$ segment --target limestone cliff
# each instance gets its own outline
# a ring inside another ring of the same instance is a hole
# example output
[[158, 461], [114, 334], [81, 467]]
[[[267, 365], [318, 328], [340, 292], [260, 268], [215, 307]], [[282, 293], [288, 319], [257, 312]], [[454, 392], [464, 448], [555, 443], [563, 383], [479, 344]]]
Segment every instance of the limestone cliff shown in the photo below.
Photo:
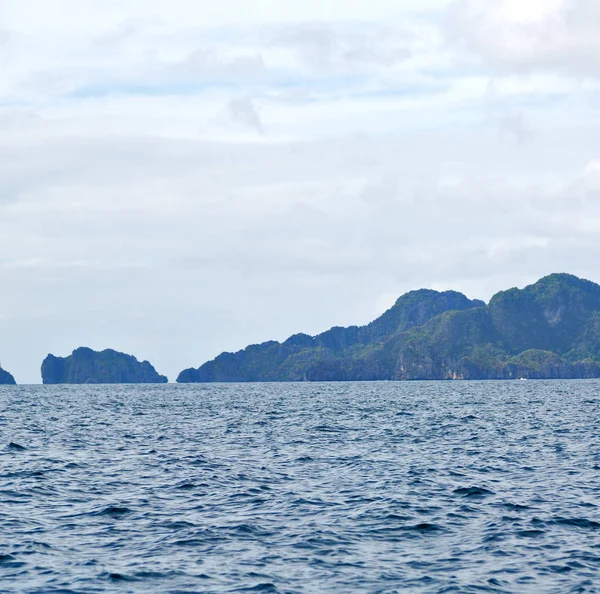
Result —
[[62, 358], [49, 354], [43, 362], [41, 368], [43, 384], [89, 384], [146, 383], [167, 383], [167, 377], [158, 374], [153, 366], [147, 361], [139, 362], [135, 357], [109, 349], [99, 352], [82, 346], [74, 351], [70, 356]]
[[399, 298], [394, 306], [371, 324], [361, 327], [335, 328], [314, 337], [298, 333], [282, 343], [273, 341], [248, 347], [236, 353], [224, 353], [196, 369], [187, 369], [180, 373], [177, 382], [296, 381], [451, 379], [567, 378], [600, 377], [600, 285], [568, 274], [552, 274], [523, 289], [514, 288], [496, 294], [487, 305], [481, 301], [472, 301], [460, 293], [423, 290], [411, 292]]

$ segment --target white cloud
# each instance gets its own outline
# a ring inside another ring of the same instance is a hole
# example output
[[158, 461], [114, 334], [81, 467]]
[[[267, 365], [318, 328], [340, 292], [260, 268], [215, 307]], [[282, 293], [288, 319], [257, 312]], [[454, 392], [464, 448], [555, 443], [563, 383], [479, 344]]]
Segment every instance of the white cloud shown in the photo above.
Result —
[[588, 163], [585, 169], [585, 174], [590, 177], [593, 178], [600, 176], [600, 159], [594, 160]]
[[504, 72], [555, 72], [564, 76], [582, 79], [600, 77], [600, 65], [596, 57], [600, 51], [600, 4], [595, 0], [529, 0], [525, 2], [516, 0], [457, 0], [449, 10], [448, 33], [452, 42], [467, 51], [472, 58], [482, 61]]
[[244, 98], [231, 100], [228, 104], [228, 108], [231, 116], [234, 120], [239, 122], [245, 126], [247, 126], [254, 130], [260, 135], [264, 135], [264, 130], [261, 118], [257, 109], [253, 102], [250, 98], [246, 97]]
[[360, 26], [337, 26], [324, 22], [310, 22], [285, 26], [279, 29], [272, 39], [273, 45], [293, 50], [298, 60], [318, 73], [329, 74], [333, 71], [346, 73], [369, 66], [392, 67], [408, 59], [411, 55], [409, 42], [414, 40], [411, 34], [405, 30], [388, 26], [364, 24]]

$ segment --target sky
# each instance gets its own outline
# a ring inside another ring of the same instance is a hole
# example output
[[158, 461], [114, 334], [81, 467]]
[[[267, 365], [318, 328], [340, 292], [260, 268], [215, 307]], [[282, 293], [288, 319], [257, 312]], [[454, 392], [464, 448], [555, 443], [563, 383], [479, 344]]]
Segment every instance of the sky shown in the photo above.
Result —
[[40, 383], [40, 363], [48, 353], [66, 357], [75, 347], [114, 348], [148, 360], [172, 381], [183, 368], [196, 367], [223, 352], [301, 332], [315, 334], [336, 325], [366, 324], [393, 304], [399, 295], [417, 288], [453, 289], [486, 301], [498, 290], [530, 283], [551, 272], [567, 272], [600, 282], [600, 3], [596, 0], [245, 0], [0, 0], [0, 363], [21, 383]]

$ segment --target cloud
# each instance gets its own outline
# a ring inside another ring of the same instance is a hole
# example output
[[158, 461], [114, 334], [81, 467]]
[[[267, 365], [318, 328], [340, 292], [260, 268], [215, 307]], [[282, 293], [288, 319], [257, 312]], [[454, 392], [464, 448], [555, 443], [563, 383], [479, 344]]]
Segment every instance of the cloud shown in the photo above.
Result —
[[231, 100], [228, 104], [228, 109], [232, 119], [254, 130], [263, 137], [264, 134], [264, 130], [260, 115], [256, 107], [251, 99], [247, 97], [244, 98]]
[[534, 132], [524, 119], [523, 115], [519, 113], [508, 114], [501, 117], [498, 123], [499, 127], [499, 136], [503, 139], [514, 139], [519, 146], [530, 140]]
[[600, 4], [594, 0], [532, 0], [525, 2], [510, 0], [460, 0], [451, 5], [448, 13], [447, 34], [451, 43], [465, 51], [465, 56], [488, 65], [502, 72], [526, 73], [531, 72], [552, 72], [571, 78], [598, 78], [600, 74], [600, 64], [596, 57], [600, 51]]
[[411, 54], [408, 44], [411, 36], [406, 32], [392, 27], [379, 25], [375, 26], [342, 27], [323, 22], [314, 22], [285, 26], [273, 39], [272, 44], [293, 50], [300, 62], [319, 72], [338, 71], [351, 71], [360, 67], [377, 66], [390, 67], [409, 58]]
[[243, 55], [227, 58], [220, 56], [209, 49], [205, 48], [193, 51], [182, 64], [182, 68], [200, 76], [220, 77], [225, 80], [238, 80], [242, 82], [256, 80], [262, 78], [266, 71], [264, 60], [260, 54], [254, 55]]

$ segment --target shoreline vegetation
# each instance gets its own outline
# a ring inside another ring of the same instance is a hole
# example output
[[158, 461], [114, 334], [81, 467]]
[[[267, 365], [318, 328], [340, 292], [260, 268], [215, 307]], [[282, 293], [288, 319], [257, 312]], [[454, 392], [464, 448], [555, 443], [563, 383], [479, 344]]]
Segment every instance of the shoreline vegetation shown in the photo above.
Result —
[[[374, 321], [364, 326], [335, 327], [318, 335], [295, 334], [282, 343], [274, 341], [249, 346], [235, 353], [226, 352], [196, 368], [183, 370], [177, 377], [177, 383], [420, 380], [583, 379], [600, 377], [600, 285], [569, 274], [552, 274], [523, 289], [514, 288], [496, 293], [488, 303], [470, 299], [456, 291], [415, 290], [401, 296], [392, 307]], [[135, 357], [109, 349], [100, 352], [81, 346], [68, 357], [47, 356], [41, 367], [43, 384], [78, 384], [167, 383], [168, 379], [162, 375], [147, 361], [138, 361]], [[14, 377], [0, 367], [0, 384], [16, 384]]]

